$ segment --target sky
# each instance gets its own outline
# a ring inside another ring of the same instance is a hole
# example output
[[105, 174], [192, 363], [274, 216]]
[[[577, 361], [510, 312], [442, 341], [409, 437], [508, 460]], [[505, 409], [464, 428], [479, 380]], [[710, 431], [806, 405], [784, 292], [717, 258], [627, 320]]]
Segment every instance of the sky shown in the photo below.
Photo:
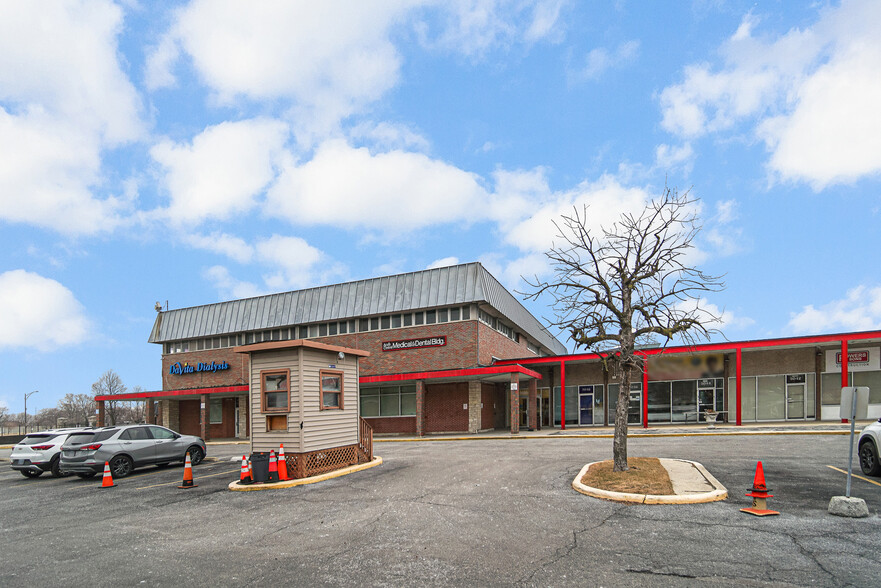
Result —
[[[721, 317], [719, 338], [743, 340], [881, 328], [881, 74], [881, 3], [873, 0], [832, 2], [742, 1], [393, 0], [365, 2], [218, 1], [156, 2], [92, 0], [36, 3], [0, 0], [0, 308], [0, 404], [17, 413], [29, 391], [28, 412], [55, 405], [66, 393], [86, 393], [107, 369], [118, 373], [127, 387], [161, 388], [160, 346], [147, 343], [158, 302], [171, 309], [478, 260], [511, 291], [525, 289], [521, 276], [551, 277], [544, 253], [556, 241], [552, 220], [587, 204], [591, 227], [605, 226], [623, 212], [638, 211], [669, 186], [697, 197], [702, 226], [692, 258], [702, 271], [724, 275], [726, 290], [708, 295], [701, 304]], [[523, 302], [539, 318], [552, 316], [546, 302]]]

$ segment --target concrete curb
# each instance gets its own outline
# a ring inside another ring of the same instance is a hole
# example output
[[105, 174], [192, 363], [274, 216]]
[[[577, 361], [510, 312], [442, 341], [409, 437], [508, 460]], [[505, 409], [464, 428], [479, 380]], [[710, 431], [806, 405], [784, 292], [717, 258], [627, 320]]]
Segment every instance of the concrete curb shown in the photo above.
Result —
[[[374, 438], [374, 443], [440, 442], [449, 441], [500, 440], [564, 439], [595, 438], [599, 439], [614, 438], [614, 433], [604, 433], [602, 434], [570, 434], [518, 435], [466, 436], [419, 438]], [[682, 437], [703, 436], [748, 436], [771, 435], [850, 435], [849, 431], [830, 431], [773, 431], [713, 432], [645, 433], [628, 433], [628, 438]]]
[[659, 495], [651, 495], [608, 491], [584, 485], [580, 481], [587, 472], [591, 466], [600, 462], [593, 462], [584, 466], [573, 481], [571, 486], [578, 492], [593, 497], [618, 502], [642, 504], [690, 504], [714, 502], [728, 499], [728, 490], [698, 462], [678, 459], [668, 461], [678, 461], [692, 464], [713, 487], [714, 491], [689, 494]]
[[253, 484], [243, 485], [236, 481], [229, 484], [228, 489], [234, 491], [255, 491], [294, 487], [308, 484], [312, 484], [339, 477], [357, 472], [381, 465], [383, 462], [382, 458], [378, 456], [374, 456], [373, 460], [370, 462], [349, 467], [316, 476], [294, 480], [265, 484]]

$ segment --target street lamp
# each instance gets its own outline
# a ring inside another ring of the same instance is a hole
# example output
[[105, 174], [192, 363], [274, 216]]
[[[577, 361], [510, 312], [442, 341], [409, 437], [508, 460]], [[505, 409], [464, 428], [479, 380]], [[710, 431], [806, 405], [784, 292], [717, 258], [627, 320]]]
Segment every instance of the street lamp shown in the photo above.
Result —
[[38, 392], [36, 390], [29, 393], [25, 393], [24, 396], [24, 415], [25, 434], [27, 434], [27, 399], [32, 395]]

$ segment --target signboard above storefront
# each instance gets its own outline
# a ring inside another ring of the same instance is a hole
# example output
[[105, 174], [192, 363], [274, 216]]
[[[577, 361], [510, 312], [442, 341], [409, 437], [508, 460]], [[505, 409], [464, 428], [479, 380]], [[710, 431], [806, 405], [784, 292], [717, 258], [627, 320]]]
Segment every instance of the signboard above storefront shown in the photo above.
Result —
[[219, 363], [213, 361], [209, 363], [200, 362], [194, 366], [187, 363], [181, 364], [180, 362], [176, 362], [170, 365], [169, 374], [174, 375], [181, 375], [202, 372], [212, 372], [227, 370], [231, 368], [226, 361]]
[[426, 347], [437, 347], [446, 345], [446, 336], [436, 336], [427, 338], [391, 341], [382, 343], [382, 348], [383, 352], [390, 351], [425, 348]]
[[[881, 370], [881, 348], [877, 347], [868, 347], [870, 348], [852, 349], [848, 350], [848, 371], [874, 371]], [[835, 350], [826, 350], [826, 372], [841, 372], [841, 351]]]

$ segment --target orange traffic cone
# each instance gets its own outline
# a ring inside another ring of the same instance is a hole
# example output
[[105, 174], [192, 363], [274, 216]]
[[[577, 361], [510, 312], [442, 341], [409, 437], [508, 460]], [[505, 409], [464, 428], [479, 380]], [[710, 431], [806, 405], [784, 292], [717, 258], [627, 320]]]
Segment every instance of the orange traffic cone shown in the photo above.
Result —
[[759, 460], [756, 470], [753, 487], [750, 492], [746, 493], [745, 496], [753, 497], [752, 507], [741, 509], [741, 511], [758, 516], [780, 515], [780, 512], [767, 509], [766, 499], [774, 496], [770, 494], [765, 482], [762, 463]]
[[109, 462], [105, 462], [105, 463], [101, 488], [117, 487], [117, 485], [114, 483], [109, 466]]
[[248, 474], [250, 478], [251, 483], [255, 482], [254, 481], [254, 476], [252, 468], [251, 460], [248, 460]]
[[241, 465], [240, 479], [239, 484], [249, 484], [252, 482], [249, 467], [249, 462], [244, 454]]
[[269, 467], [268, 478], [268, 482], [278, 482], [279, 480], [278, 470], [277, 463], [274, 451], [270, 451]]
[[280, 481], [285, 481], [289, 480], [287, 469], [286, 460], [283, 443], [280, 445], [280, 449], [277, 460], [277, 468]]
[[178, 486], [178, 488], [185, 489], [197, 487], [193, 482], [193, 478], [191, 461], [189, 451], [186, 455], [185, 465], [183, 478], [182, 485]]

